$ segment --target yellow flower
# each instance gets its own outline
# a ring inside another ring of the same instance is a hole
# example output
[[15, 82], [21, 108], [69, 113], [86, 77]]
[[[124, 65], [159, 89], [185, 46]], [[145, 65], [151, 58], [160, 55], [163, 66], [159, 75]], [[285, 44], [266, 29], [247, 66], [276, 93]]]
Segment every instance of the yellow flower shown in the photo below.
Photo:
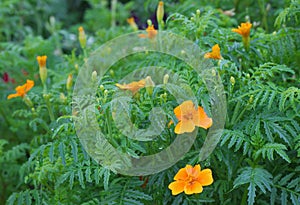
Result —
[[85, 48], [86, 46], [86, 37], [85, 32], [82, 26], [81, 25], [78, 29], [79, 33], [79, 41], [82, 48]]
[[190, 165], [186, 165], [186, 167], [185, 168], [181, 168], [175, 176], [174, 178], [175, 182], [170, 183], [168, 187], [172, 192], [172, 195], [176, 195], [181, 193], [182, 192], [183, 192], [188, 195], [193, 194], [201, 193], [203, 190], [203, 186], [207, 186], [212, 184], [213, 182], [212, 171], [209, 169], [205, 169], [201, 171], [201, 169], [200, 165], [196, 165], [193, 167]]
[[134, 17], [131, 17], [127, 19], [128, 24], [129, 24], [134, 31], [137, 31], [138, 29], [138, 27], [135, 21]]
[[237, 26], [239, 27], [236, 29], [232, 29], [232, 31], [237, 33], [243, 36], [243, 38], [245, 38], [249, 37], [250, 33], [250, 30], [252, 26], [252, 24], [248, 22], [244, 23], [241, 23], [241, 26]]
[[190, 132], [194, 131], [195, 127], [195, 126], [200, 127], [206, 129], [212, 126], [212, 119], [207, 116], [203, 108], [200, 105], [196, 110], [193, 103], [190, 99], [189, 101], [184, 101], [181, 105], [177, 106], [174, 110], [175, 115], [179, 121], [176, 126], [174, 132], [177, 134], [181, 134], [186, 132]]
[[149, 25], [146, 30], [147, 34], [148, 35], [144, 34], [139, 34], [139, 37], [142, 38], [147, 38], [152, 39], [157, 35], [157, 31], [154, 27], [154, 25]]
[[146, 83], [145, 79], [143, 79], [139, 81], [137, 82], [138, 81], [134, 81], [128, 84], [124, 84], [122, 85], [117, 83], [116, 86], [122, 90], [129, 90], [134, 94], [140, 89], [144, 87], [145, 87]]
[[218, 44], [215, 44], [212, 48], [212, 52], [209, 52], [204, 55], [204, 58], [218, 59], [222, 59], [222, 57], [220, 53], [220, 48]]
[[45, 84], [47, 77], [47, 71], [46, 64], [47, 56], [45, 55], [43, 56], [37, 56], [37, 58], [36, 58], [38, 62], [39, 66], [39, 72], [41, 80], [43, 85], [45, 85]]
[[14, 97], [19, 97], [24, 98], [27, 93], [34, 85], [34, 81], [30, 80], [27, 80], [25, 84], [21, 86], [18, 86], [15, 88], [16, 92], [15, 94], [10, 94], [7, 98], [7, 99], [16, 98]]

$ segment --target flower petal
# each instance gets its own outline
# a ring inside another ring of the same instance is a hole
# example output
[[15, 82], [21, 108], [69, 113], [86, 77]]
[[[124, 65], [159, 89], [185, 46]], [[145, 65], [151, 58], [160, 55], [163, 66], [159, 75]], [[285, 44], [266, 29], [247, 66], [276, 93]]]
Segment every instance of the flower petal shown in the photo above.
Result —
[[194, 106], [192, 101], [190, 99], [189, 101], [185, 101], [174, 109], [175, 116], [176, 116], [179, 121], [183, 118], [181, 117], [187, 114], [193, 109], [194, 109]]
[[188, 174], [186, 170], [186, 166], [185, 168], [181, 168], [174, 177], [174, 180], [186, 180], [188, 178]]
[[7, 99], [16, 98], [14, 97], [19, 97], [21, 96], [17, 93], [13, 94], [8, 95]]
[[187, 171], [188, 175], [193, 177], [196, 178], [198, 177], [201, 171], [200, 172], [201, 168], [199, 164], [197, 165], [196, 165], [190, 169], [187, 169]]
[[194, 115], [193, 120], [193, 122], [196, 126], [201, 127], [205, 129], [206, 129], [212, 126], [212, 119], [208, 117], [204, 110], [201, 106], [198, 106], [198, 111], [197, 111], [192, 115]]
[[195, 181], [191, 183], [186, 185], [184, 188], [184, 190], [185, 194], [189, 194], [187, 195], [201, 193], [203, 191], [203, 187], [202, 186], [199, 182]]
[[184, 181], [176, 181], [171, 183], [170, 183], [168, 187], [171, 191], [172, 189], [172, 195], [176, 195], [184, 191], [184, 188], [186, 184]]
[[26, 94], [34, 85], [34, 81], [30, 80], [27, 80], [26, 84], [24, 85], [26, 85], [25, 92]]
[[183, 120], [179, 122], [176, 126], [174, 132], [177, 134], [182, 134], [186, 132], [189, 133], [194, 131], [195, 127], [195, 125], [192, 120]]
[[213, 182], [212, 172], [211, 169], [205, 169], [201, 171], [198, 176], [197, 181], [203, 186], [207, 186], [212, 184]]

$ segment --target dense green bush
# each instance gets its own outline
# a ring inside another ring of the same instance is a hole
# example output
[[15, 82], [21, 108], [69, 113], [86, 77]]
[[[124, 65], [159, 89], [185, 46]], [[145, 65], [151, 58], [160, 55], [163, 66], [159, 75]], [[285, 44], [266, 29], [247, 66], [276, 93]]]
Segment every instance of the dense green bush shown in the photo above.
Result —
[[[0, 73], [2, 77], [0, 84], [1, 95], [0, 104], [0, 204], [164, 204], [300, 204], [300, 57], [299, 0], [281, 1], [262, 0], [174, 1], [169, 0], [164, 2], [164, 30], [183, 36], [199, 47], [203, 54], [210, 52], [215, 43], [219, 45], [222, 59], [209, 59], [213, 65], [211, 76], [220, 77], [224, 86], [227, 108], [226, 122], [220, 141], [212, 154], [203, 161], [199, 161], [199, 153], [208, 132], [201, 128], [191, 149], [177, 164], [161, 172], [147, 176], [124, 176], [112, 171], [110, 166], [102, 166], [89, 156], [77, 136], [74, 125], [76, 113], [72, 108], [75, 102], [72, 98], [72, 88], [80, 71], [90, 55], [105, 42], [133, 31], [126, 21], [132, 15], [140, 29], [147, 29], [147, 19], [151, 19], [157, 29], [156, 12], [158, 1], [109, 1], [105, 0], [69, 1], [28, 1], [5, 0], [0, 2]], [[162, 66], [177, 74], [185, 84], [190, 86], [199, 103], [210, 116], [214, 106], [203, 81], [191, 67], [179, 59], [153, 52], [127, 56], [113, 65], [100, 81], [96, 95], [97, 104], [95, 110], [101, 129], [110, 136], [109, 141], [120, 151], [134, 157], [156, 153], [161, 149], [168, 146], [176, 137], [173, 125], [167, 127], [159, 137], [151, 145], [127, 138], [115, 126], [110, 108], [112, 97], [120, 91], [116, 85], [125, 76], [138, 68], [149, 66]], [[127, 111], [130, 115], [132, 122], [141, 128], [146, 128], [149, 123], [149, 112], [154, 105], [161, 106], [166, 112], [169, 120], [177, 121], [173, 111], [178, 104], [172, 95], [160, 87], [155, 87], [150, 95], [146, 88], [140, 89]], [[214, 181], [212, 185], [205, 187], [202, 193], [190, 195], [184, 193], [174, 196], [168, 187], [177, 172], [188, 164], [201, 164], [201, 167], [211, 169]], [[30, 101], [20, 98], [7, 99], [17, 86], [24, 84], [27, 79], [33, 80], [35, 85], [26, 95]], [[252, 22], [249, 47], [242, 43], [243, 38], [231, 30], [244, 22]], [[41, 80], [39, 74], [40, 65], [35, 58], [47, 55], [47, 77], [44, 84]], [[80, 42], [78, 29], [80, 25], [85, 29], [86, 46]], [[101, 149], [106, 149], [105, 145], [99, 145]]]

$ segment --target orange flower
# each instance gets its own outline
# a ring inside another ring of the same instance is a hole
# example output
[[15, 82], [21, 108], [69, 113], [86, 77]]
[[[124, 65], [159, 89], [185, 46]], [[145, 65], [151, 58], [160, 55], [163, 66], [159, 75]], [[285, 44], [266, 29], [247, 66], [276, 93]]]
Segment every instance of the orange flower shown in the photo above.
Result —
[[138, 30], [138, 27], [135, 21], [134, 17], [131, 17], [127, 19], [127, 22], [135, 32], [136, 31]]
[[17, 97], [21, 97], [24, 98], [24, 97], [29, 90], [34, 86], [34, 81], [30, 80], [27, 80], [27, 81], [24, 85], [20, 86], [18, 86], [15, 88], [16, 92], [15, 94], [11, 94], [6, 98], [9, 99]]
[[39, 65], [39, 67], [46, 67], [46, 64], [47, 56], [43, 55], [45, 56], [37, 56], [37, 60]]
[[149, 25], [146, 30], [147, 34], [148, 35], [144, 34], [139, 34], [139, 37], [142, 38], [147, 38], [151, 39], [155, 37], [157, 34], [157, 30], [155, 30], [154, 25]]
[[122, 90], [129, 90], [134, 94], [141, 88], [145, 87], [146, 82], [145, 79], [143, 79], [139, 81], [137, 82], [138, 81], [134, 81], [128, 84], [124, 84], [122, 85], [117, 83], [116, 86]]
[[248, 22], [244, 23], [241, 23], [241, 26], [237, 26], [239, 27], [236, 29], [232, 29], [232, 31], [237, 33], [243, 36], [243, 38], [245, 38], [249, 37], [250, 33], [250, 30], [252, 26], [252, 24]]
[[180, 105], [175, 108], [174, 112], [176, 116], [179, 121], [175, 128], [174, 132], [177, 134], [181, 134], [187, 132], [192, 132], [195, 128], [195, 126], [200, 127], [207, 129], [207, 128], [211, 127], [212, 123], [212, 119], [207, 116], [203, 108], [199, 106], [198, 105], [198, 109], [195, 109], [193, 102], [190, 100], [184, 102]]
[[222, 59], [222, 57], [220, 53], [220, 48], [218, 44], [215, 44], [212, 48], [212, 52], [209, 52], [204, 55], [204, 58], [218, 59]]
[[186, 167], [185, 168], [181, 168], [175, 176], [174, 178], [175, 182], [170, 183], [168, 187], [172, 192], [172, 195], [176, 195], [182, 192], [184, 192], [189, 195], [191, 194], [195, 194], [200, 193], [203, 191], [203, 186], [207, 186], [212, 184], [213, 182], [212, 171], [209, 169], [205, 169], [201, 171], [201, 169], [200, 165], [196, 165], [193, 167], [190, 165], [186, 165]]

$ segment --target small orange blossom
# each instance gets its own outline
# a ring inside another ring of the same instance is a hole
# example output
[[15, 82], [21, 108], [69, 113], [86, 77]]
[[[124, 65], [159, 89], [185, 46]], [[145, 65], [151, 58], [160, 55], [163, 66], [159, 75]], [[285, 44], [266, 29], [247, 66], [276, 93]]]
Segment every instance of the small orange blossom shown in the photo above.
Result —
[[185, 168], [181, 168], [178, 172], [174, 177], [175, 181], [169, 184], [168, 188], [172, 191], [172, 195], [176, 195], [182, 192], [183, 192], [188, 195], [193, 194], [201, 193], [203, 190], [203, 186], [207, 186], [212, 184], [213, 182], [212, 171], [209, 169], [205, 169], [201, 171], [201, 169], [200, 165], [196, 165], [193, 167], [190, 165], [186, 165], [186, 167]]
[[149, 25], [146, 30], [147, 34], [148, 35], [144, 34], [139, 34], [139, 37], [142, 38], [147, 38], [151, 39], [155, 37], [157, 35], [157, 31], [154, 27], [154, 25]]
[[47, 57], [46, 55], [42, 56], [37, 56], [37, 58], [36, 58], [38, 62], [40, 69], [42, 67], [46, 67], [46, 63]]
[[131, 17], [127, 19], [127, 22], [135, 32], [136, 31], [138, 30], [138, 27], [135, 21], [134, 17]]
[[204, 110], [201, 106], [198, 106], [198, 109], [195, 109], [193, 102], [190, 100], [188, 101], [184, 101], [181, 105], [177, 106], [174, 110], [175, 115], [179, 121], [175, 128], [174, 132], [177, 134], [181, 134], [187, 132], [192, 132], [195, 128], [195, 126], [200, 127], [206, 129], [212, 126], [212, 119], [208, 117]]
[[241, 23], [241, 26], [237, 26], [239, 27], [236, 29], [232, 29], [232, 31], [237, 33], [243, 36], [243, 38], [245, 38], [249, 37], [250, 33], [250, 30], [252, 26], [252, 24], [248, 22], [244, 23]]
[[122, 85], [118, 83], [115, 85], [122, 90], [129, 90], [134, 94], [141, 88], [145, 87], [146, 83], [145, 79], [143, 79], [139, 81], [134, 81], [128, 84], [124, 84]]
[[24, 98], [24, 97], [29, 90], [34, 86], [34, 81], [30, 80], [27, 80], [25, 84], [21, 86], [18, 86], [15, 88], [16, 92], [17, 93], [8, 95], [7, 99], [15, 98], [16, 97], [20, 97]]
[[220, 48], [218, 44], [215, 44], [212, 48], [212, 52], [209, 52], [204, 55], [204, 58], [218, 59], [222, 59], [222, 57], [220, 53]]

